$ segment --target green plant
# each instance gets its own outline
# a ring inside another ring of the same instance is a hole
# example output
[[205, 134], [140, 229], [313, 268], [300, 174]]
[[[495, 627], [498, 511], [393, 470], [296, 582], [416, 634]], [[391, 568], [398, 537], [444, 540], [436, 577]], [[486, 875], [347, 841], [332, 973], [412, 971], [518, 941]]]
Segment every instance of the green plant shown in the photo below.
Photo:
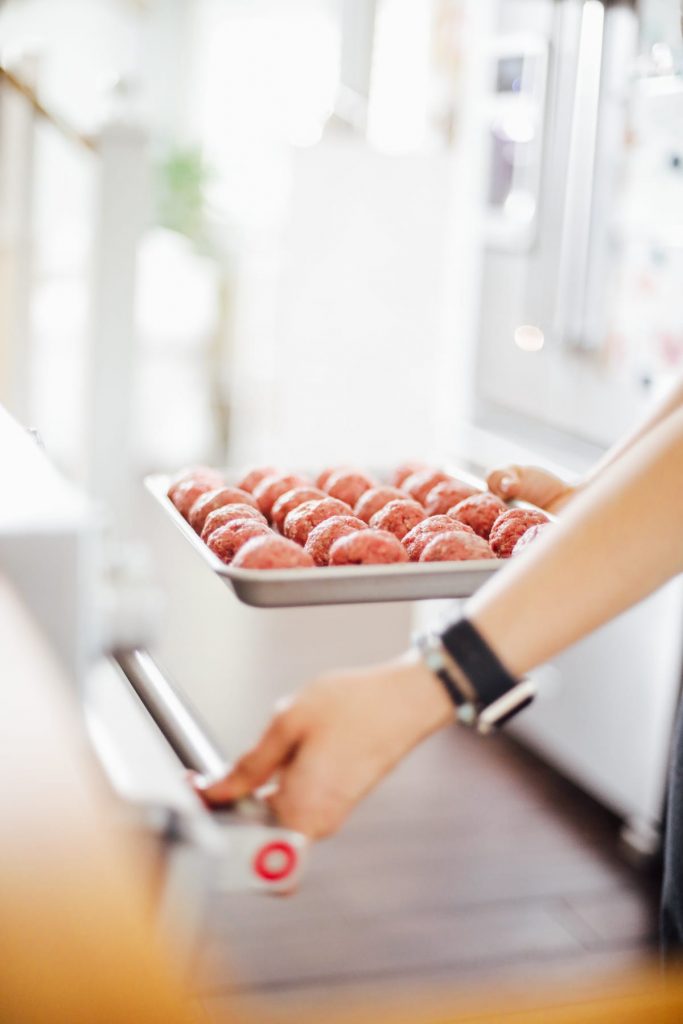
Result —
[[174, 149], [159, 163], [156, 178], [156, 206], [157, 222], [163, 226], [183, 234], [200, 247], [207, 246], [206, 188], [213, 175], [199, 148]]

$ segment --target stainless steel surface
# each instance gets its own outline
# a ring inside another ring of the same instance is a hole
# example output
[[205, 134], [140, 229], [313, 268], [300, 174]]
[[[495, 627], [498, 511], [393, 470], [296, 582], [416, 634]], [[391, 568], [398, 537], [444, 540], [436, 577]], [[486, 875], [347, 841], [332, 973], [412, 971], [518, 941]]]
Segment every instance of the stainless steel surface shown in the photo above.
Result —
[[560, 282], [556, 317], [558, 336], [566, 343], [580, 346], [582, 338], [588, 268], [591, 261], [591, 237], [598, 137], [598, 116], [600, 105], [605, 9], [600, 0], [587, 0], [582, 9], [580, 34], [568, 165], [563, 234], [560, 258]]
[[614, 198], [618, 193], [623, 161], [623, 140], [626, 134], [627, 95], [637, 50], [637, 16], [631, 4], [622, 2], [607, 6], [597, 0], [589, 0], [583, 5], [569, 157], [567, 167], [567, 186], [560, 268], [560, 290], [558, 298], [557, 324], [558, 338], [573, 348], [596, 351], [603, 343], [608, 326], [605, 282], [614, 259]]
[[114, 658], [159, 729], [184, 766], [198, 772], [210, 779], [220, 778], [226, 773], [227, 765], [224, 757], [195, 714], [168, 680], [148, 653], [140, 650], [128, 652], [116, 652]]
[[[456, 563], [411, 563], [407, 564], [261, 571], [234, 569], [222, 563], [201, 540], [166, 496], [170, 480], [165, 476], [150, 476], [145, 479], [146, 487], [202, 559], [235, 593], [242, 602], [255, 607], [281, 607], [422, 600], [440, 598], [461, 598], [470, 596], [504, 564], [498, 559]], [[457, 474], [467, 480], [470, 476], [459, 470]]]

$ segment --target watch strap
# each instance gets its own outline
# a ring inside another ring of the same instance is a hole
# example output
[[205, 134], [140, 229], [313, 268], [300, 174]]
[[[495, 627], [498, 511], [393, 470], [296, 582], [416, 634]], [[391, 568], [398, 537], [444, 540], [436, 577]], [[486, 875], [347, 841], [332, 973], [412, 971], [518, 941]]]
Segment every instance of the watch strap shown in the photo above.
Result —
[[519, 680], [509, 672], [473, 624], [465, 618], [461, 618], [446, 628], [440, 635], [441, 642], [445, 648], [475, 689], [480, 706], [486, 707], [494, 703], [519, 684]]

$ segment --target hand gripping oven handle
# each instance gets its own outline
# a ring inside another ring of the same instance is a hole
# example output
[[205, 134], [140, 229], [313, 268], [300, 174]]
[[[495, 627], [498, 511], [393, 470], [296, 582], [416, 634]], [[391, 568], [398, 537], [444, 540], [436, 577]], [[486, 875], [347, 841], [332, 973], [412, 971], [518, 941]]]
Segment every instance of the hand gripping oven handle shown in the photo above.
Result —
[[[230, 890], [258, 889], [276, 892], [288, 891], [298, 884], [308, 844], [304, 835], [280, 827], [264, 802], [251, 798], [237, 802], [232, 808], [215, 812], [212, 817], [226, 831], [227, 851], [221, 870], [221, 887]], [[114, 659], [152, 719], [183, 765], [210, 780], [221, 778], [228, 771], [228, 765], [219, 748], [184, 698], [170, 682], [146, 650], [116, 651]]]

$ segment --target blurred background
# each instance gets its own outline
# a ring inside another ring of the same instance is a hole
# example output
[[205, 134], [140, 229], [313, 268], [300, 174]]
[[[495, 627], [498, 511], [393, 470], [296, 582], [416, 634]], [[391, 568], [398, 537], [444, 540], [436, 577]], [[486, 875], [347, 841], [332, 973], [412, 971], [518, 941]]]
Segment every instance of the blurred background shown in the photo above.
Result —
[[[111, 534], [144, 544], [166, 603], [154, 648], [231, 752], [242, 748], [264, 721], [272, 701], [320, 670], [387, 657], [404, 647], [414, 626], [445, 610], [435, 604], [264, 611], [245, 608], [203, 568], [143, 493], [142, 477], [197, 462], [237, 467], [255, 462], [306, 468], [342, 461], [378, 470], [409, 458], [463, 461], [476, 470], [510, 458], [544, 463], [566, 475], [583, 471], [628, 427], [683, 366], [683, 60], [678, 3], [670, 0], [185, 0], [3, 0], [0, 11], [0, 401], [19, 422], [36, 430], [59, 471], [97, 501]], [[487, 748], [446, 735], [427, 745], [360, 811], [349, 830], [318, 853], [304, 893], [283, 907], [224, 894], [203, 923], [201, 989], [218, 1006], [236, 971], [246, 991], [277, 1004], [379, 985], [580, 977], [640, 961], [653, 947], [666, 754], [681, 677], [681, 589], [674, 585], [537, 674], [543, 698], [511, 739]]]
[[[130, 462], [137, 472], [205, 459], [233, 464], [266, 457], [301, 463], [342, 458], [372, 463], [462, 444], [463, 424], [504, 425], [505, 434], [520, 435], [533, 419], [535, 444], [561, 430], [595, 446], [610, 443], [682, 357], [677, 297], [682, 172], [676, 126], [680, 48], [676, 3], [645, 0], [636, 14], [628, 4], [583, 4], [530, 0], [468, 4], [465, 0], [349, 0], [105, 2], [6, 0], [0, 7], [3, 63], [59, 121], [53, 123], [3, 83], [3, 339], [0, 392], [7, 407], [38, 428], [55, 460], [87, 482], [90, 456], [99, 443], [98, 398], [106, 387], [128, 411]], [[106, 337], [118, 335], [116, 357], [107, 351]], [[543, 333], [514, 336], [522, 323]], [[582, 90], [573, 106], [578, 60]]]

